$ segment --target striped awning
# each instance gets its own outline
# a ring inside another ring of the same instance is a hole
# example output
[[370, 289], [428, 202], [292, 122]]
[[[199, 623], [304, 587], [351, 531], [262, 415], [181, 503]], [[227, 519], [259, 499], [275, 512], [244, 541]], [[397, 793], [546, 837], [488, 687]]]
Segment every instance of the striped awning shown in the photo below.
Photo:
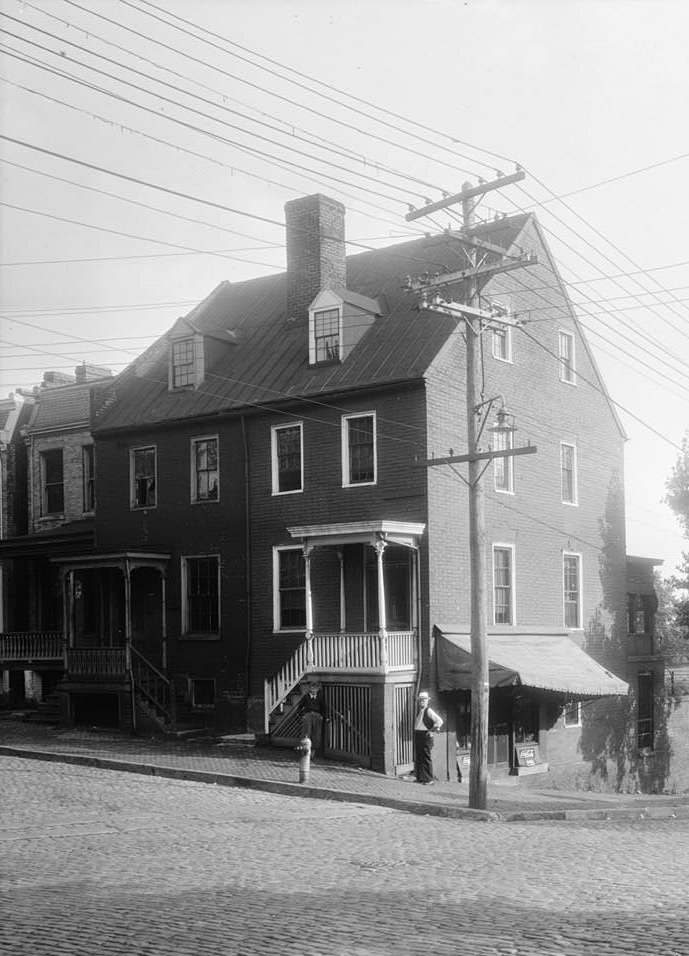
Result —
[[[564, 632], [535, 633], [534, 632], [489, 633], [487, 640], [489, 663], [489, 681], [491, 687], [522, 686], [543, 689], [579, 698], [626, 695], [628, 691], [627, 683], [605, 668], [584, 651]], [[470, 636], [466, 631], [449, 627], [435, 626], [438, 686], [443, 691], [470, 689], [472, 677], [472, 661]]]

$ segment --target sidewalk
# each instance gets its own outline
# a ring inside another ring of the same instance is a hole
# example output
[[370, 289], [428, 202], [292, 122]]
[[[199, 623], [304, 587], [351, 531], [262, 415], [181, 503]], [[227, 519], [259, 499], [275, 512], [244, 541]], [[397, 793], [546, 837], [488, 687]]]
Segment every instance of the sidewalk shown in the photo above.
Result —
[[661, 796], [630, 794], [608, 794], [573, 791], [537, 790], [514, 784], [489, 784], [486, 811], [468, 809], [468, 784], [453, 782], [437, 782], [432, 788], [419, 786], [410, 778], [387, 777], [361, 768], [319, 760], [312, 762], [308, 783], [299, 783], [298, 755], [292, 751], [254, 746], [253, 735], [238, 735], [209, 740], [184, 740], [157, 737], [149, 738], [125, 737], [115, 732], [80, 728], [64, 730], [11, 717], [0, 719], [0, 755], [49, 760], [231, 786], [247, 787], [277, 793], [384, 806], [415, 813], [465, 819], [514, 821], [539, 820], [689, 817], [689, 796]]

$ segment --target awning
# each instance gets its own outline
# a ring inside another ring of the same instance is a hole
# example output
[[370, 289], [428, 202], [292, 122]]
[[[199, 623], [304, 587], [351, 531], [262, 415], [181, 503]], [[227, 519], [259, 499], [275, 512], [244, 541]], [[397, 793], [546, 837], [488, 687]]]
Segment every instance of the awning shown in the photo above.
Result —
[[[516, 632], [492, 633], [487, 636], [490, 687], [521, 686], [544, 689], [577, 698], [627, 695], [628, 685], [589, 656], [564, 632]], [[441, 691], [471, 689], [472, 661], [470, 635], [458, 629], [435, 626], [438, 686]]]

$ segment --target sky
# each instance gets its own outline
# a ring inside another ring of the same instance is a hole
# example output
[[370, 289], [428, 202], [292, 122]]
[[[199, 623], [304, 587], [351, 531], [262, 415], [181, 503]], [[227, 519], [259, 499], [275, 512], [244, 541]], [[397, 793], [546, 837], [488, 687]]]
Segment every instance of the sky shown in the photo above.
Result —
[[689, 223], [687, 200], [689, 71], [685, 68], [689, 4], [654, 0], [496, 0], [492, 2], [268, 0], [0, 0], [0, 395], [39, 383], [45, 370], [71, 371], [84, 361], [119, 370], [219, 284], [284, 270], [284, 203], [297, 196], [322, 191], [345, 203], [350, 253], [458, 223], [449, 212], [411, 224], [404, 219], [408, 208], [521, 165], [526, 181], [486, 197], [484, 215], [530, 210], [539, 218], [626, 431], [627, 553], [661, 558], [671, 574], [684, 548], [679, 526], [663, 500], [664, 486], [689, 426]]

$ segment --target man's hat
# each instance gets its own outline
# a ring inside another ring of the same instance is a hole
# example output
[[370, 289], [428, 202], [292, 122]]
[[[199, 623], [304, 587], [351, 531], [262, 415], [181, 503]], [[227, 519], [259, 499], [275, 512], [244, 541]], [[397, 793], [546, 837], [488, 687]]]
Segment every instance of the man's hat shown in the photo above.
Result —
[[426, 691], [422, 691], [418, 694], [419, 699], [429, 699], [429, 695]]

